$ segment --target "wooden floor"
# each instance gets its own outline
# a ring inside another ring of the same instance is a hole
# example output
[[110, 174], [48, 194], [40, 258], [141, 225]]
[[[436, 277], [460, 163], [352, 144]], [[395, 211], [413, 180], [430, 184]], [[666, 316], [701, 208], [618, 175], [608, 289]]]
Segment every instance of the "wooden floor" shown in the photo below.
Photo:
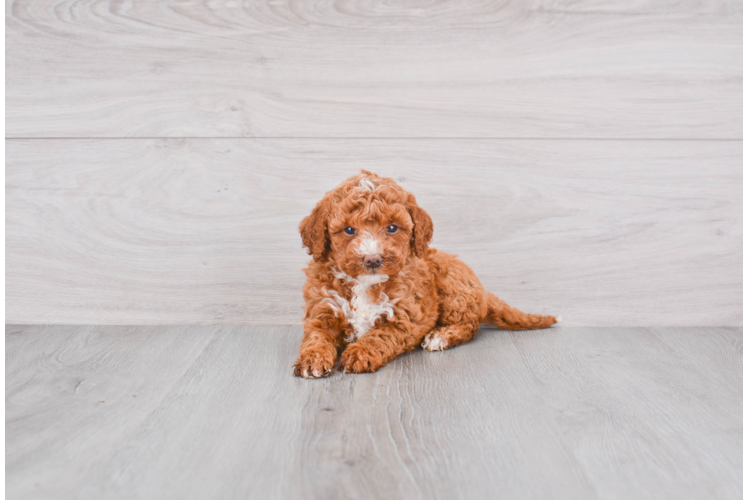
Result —
[[378, 498], [695, 499], [740, 498], [742, 487], [742, 328], [558, 328], [535, 332], [482, 331], [471, 343], [437, 354], [419, 350], [401, 357], [374, 375], [334, 375], [324, 380], [301, 380], [290, 375], [301, 334], [300, 326], [145, 326], [7, 326], [6, 331], [6, 493], [9, 499], [206, 498], [355, 499]]

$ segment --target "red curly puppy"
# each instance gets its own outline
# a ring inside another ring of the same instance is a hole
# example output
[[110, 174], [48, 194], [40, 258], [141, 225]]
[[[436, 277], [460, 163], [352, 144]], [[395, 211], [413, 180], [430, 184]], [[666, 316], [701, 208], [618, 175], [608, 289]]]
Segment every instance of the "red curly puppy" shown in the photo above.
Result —
[[416, 204], [415, 197], [396, 184], [394, 180], [363, 171], [326, 194], [300, 226], [301, 237], [313, 260], [305, 271], [308, 278], [303, 291], [305, 300], [304, 333], [299, 357], [294, 366], [295, 375], [307, 378], [323, 377], [331, 372], [341, 351], [340, 367], [346, 372], [374, 372], [398, 355], [421, 345], [429, 351], [443, 350], [471, 340], [482, 322], [512, 330], [547, 328], [556, 322], [556, 317], [525, 314], [484, 289], [473, 271], [456, 257], [428, 247], [433, 231], [431, 217]]

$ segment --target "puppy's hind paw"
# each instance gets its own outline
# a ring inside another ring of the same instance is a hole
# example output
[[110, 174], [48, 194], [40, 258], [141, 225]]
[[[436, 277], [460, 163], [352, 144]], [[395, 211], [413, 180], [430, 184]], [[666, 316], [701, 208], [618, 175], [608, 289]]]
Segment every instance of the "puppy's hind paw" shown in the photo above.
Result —
[[438, 333], [430, 332], [432, 333], [427, 334], [422, 343], [422, 347], [426, 350], [431, 351], [442, 351], [448, 348], [448, 343], [442, 339]]

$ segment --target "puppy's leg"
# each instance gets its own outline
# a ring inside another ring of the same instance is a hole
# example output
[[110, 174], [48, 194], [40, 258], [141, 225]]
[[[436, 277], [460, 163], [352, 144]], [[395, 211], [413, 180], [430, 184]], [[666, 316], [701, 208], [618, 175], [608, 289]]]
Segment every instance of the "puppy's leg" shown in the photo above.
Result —
[[480, 327], [481, 321], [485, 315], [486, 308], [484, 292], [478, 279], [469, 267], [457, 259], [451, 256], [445, 256], [450, 270], [441, 280], [438, 326], [431, 330], [426, 336], [421, 344], [424, 349], [431, 351], [444, 350], [461, 344], [471, 340]]
[[368, 332], [356, 342], [348, 345], [341, 355], [340, 367], [346, 372], [357, 373], [374, 372], [393, 359], [398, 355], [411, 350], [418, 346], [419, 340], [418, 335], [400, 328], [393, 325], [384, 325]]
[[464, 343], [472, 339], [475, 334], [479, 329], [479, 324], [469, 324], [463, 323], [459, 324], [436, 327], [428, 333], [421, 344], [424, 349], [431, 351], [441, 351]]
[[339, 350], [342, 346], [342, 334], [330, 325], [326, 325], [318, 320], [308, 320], [304, 326], [305, 333], [300, 348], [300, 355], [294, 366], [294, 375], [306, 378], [317, 378], [327, 376], [332, 370], [336, 362]]

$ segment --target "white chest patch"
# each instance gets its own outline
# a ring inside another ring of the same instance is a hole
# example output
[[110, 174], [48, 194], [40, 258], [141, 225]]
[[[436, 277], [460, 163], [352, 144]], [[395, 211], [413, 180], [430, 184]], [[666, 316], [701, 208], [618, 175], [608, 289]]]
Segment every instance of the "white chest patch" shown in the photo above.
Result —
[[336, 277], [343, 279], [353, 284], [353, 295], [350, 302], [333, 290], [325, 290], [331, 297], [323, 300], [330, 305], [332, 309], [343, 314], [353, 330], [346, 341], [353, 342], [368, 332], [379, 318], [383, 316], [390, 318], [394, 317], [394, 311], [393, 306], [399, 299], [392, 300], [383, 292], [378, 301], [370, 299], [368, 292], [373, 285], [380, 284], [388, 280], [388, 275], [362, 275], [355, 278], [342, 273], [336, 273]]

